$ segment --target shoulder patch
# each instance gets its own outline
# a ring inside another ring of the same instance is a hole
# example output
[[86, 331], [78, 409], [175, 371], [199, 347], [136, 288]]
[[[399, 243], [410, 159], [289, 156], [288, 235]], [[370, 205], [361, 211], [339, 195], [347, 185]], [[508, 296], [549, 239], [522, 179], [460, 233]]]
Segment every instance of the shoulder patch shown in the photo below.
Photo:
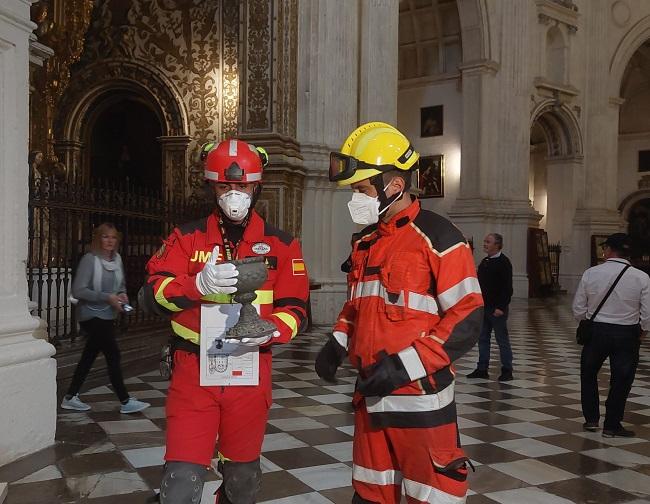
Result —
[[266, 222], [264, 224], [264, 232], [265, 236], [273, 236], [277, 238], [286, 245], [290, 245], [294, 240], [293, 236], [286, 232], [277, 228]]
[[459, 229], [446, 218], [434, 212], [426, 210], [421, 210], [414, 220], [413, 223], [431, 242], [435, 250], [442, 252], [459, 243], [467, 243], [465, 238]]
[[207, 217], [203, 217], [203, 218], [192, 221], [178, 226], [178, 228], [183, 235], [192, 233], [196, 231], [200, 231], [205, 233], [207, 230]]

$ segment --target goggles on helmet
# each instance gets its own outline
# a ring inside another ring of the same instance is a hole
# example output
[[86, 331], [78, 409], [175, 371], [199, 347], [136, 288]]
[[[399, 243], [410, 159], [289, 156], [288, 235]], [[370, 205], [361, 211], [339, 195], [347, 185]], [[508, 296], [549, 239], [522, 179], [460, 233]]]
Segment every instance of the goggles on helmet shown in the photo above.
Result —
[[396, 169], [395, 165], [377, 165], [369, 164], [347, 155], [336, 152], [331, 152], [330, 157], [329, 180], [333, 182], [347, 179], [353, 176], [357, 170], [366, 169], [376, 170], [382, 172]]
[[[377, 165], [364, 162], [357, 159], [351, 156], [343, 154], [339, 152], [330, 152], [329, 181], [334, 182], [351, 178], [357, 170], [374, 170], [382, 172], [386, 172], [400, 168], [392, 164]], [[400, 163], [405, 163], [415, 151], [411, 144], [407, 149], [396, 161]], [[410, 171], [417, 168], [417, 164], [407, 170]]]

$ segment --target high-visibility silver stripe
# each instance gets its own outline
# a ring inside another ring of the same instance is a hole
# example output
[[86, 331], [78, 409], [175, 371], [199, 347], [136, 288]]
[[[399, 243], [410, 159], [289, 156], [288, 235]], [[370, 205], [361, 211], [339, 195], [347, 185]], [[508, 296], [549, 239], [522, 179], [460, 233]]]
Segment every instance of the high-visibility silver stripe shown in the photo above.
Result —
[[408, 496], [416, 500], [433, 504], [464, 504], [466, 501], [466, 496], [460, 497], [449, 494], [435, 487], [424, 484], [404, 477], [403, 482], [404, 493]]
[[[256, 182], [262, 180], [262, 174], [260, 173], [247, 174], [246, 177], [245, 182]], [[206, 170], [204, 170], [204, 174], [205, 178], [210, 180], [217, 181], [219, 180], [218, 173]]]
[[229, 156], [233, 157], [237, 156], [237, 141], [235, 140], [230, 140], [229, 145]]
[[426, 312], [433, 314], [438, 314], [438, 306], [436, 300], [431, 296], [429, 296], [411, 292], [409, 292], [408, 297], [408, 307], [415, 310]]
[[427, 374], [422, 362], [417, 352], [414, 347], [410, 346], [399, 352], [398, 355], [402, 362], [408, 374], [411, 381], [417, 380], [423, 377]]
[[476, 293], [481, 294], [480, 286], [477, 277], [467, 277], [452, 287], [443, 292], [438, 295], [438, 300], [442, 309], [446, 311], [457, 303], [461, 299], [465, 296], [471, 293]]
[[379, 485], [401, 485], [402, 479], [402, 475], [400, 471], [392, 470], [393, 469], [381, 471], [375, 470], [354, 464], [352, 474], [352, 479], [357, 481]]
[[385, 290], [378, 279], [373, 281], [363, 282], [359, 282], [352, 287], [350, 294], [350, 298], [353, 299], [363, 297], [377, 296], [384, 297]]
[[262, 174], [260, 173], [255, 173], [251, 174], [247, 174], [246, 177], [246, 181], [249, 182], [253, 182], [260, 181], [262, 178]]
[[415, 395], [393, 395], [382, 397], [366, 397], [366, 405], [368, 413], [399, 412], [424, 412], [440, 410], [453, 402], [454, 396], [454, 384], [453, 382], [437, 394]]
[[[364, 297], [377, 296], [382, 298], [387, 305], [394, 306], [407, 306], [408, 308], [432, 314], [438, 314], [438, 306], [434, 297], [406, 291], [400, 291], [398, 299], [393, 303], [390, 299], [387, 290], [379, 280], [371, 280], [373, 281], [361, 282], [354, 285], [350, 293], [350, 300]], [[408, 302], [405, 302], [405, 295], [408, 295]]]
[[333, 336], [340, 345], [347, 350], [348, 348], [348, 335], [340, 331], [333, 331]]

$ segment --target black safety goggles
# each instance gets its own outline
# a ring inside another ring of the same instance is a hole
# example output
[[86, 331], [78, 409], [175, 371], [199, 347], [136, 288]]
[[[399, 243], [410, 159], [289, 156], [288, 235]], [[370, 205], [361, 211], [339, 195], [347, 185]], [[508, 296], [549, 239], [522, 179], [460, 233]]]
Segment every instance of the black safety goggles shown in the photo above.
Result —
[[[364, 169], [376, 170], [382, 172], [392, 171], [397, 167], [391, 164], [383, 165], [376, 165], [363, 162], [351, 156], [336, 152], [330, 152], [329, 181], [334, 182], [347, 179], [353, 176], [357, 170]], [[405, 152], [398, 160], [400, 163], [404, 163], [414, 152], [413, 148], [410, 144], [408, 148]]]

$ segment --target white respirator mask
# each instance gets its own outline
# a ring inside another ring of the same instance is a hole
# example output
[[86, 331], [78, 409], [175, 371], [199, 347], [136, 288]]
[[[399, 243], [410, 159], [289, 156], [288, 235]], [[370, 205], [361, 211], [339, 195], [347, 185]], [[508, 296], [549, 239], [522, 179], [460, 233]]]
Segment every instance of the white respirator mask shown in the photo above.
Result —
[[[353, 223], [361, 225], [368, 225], [377, 223], [381, 214], [385, 212], [395, 201], [401, 197], [402, 191], [385, 207], [379, 212], [380, 204], [378, 197], [372, 197], [360, 192], [354, 192], [351, 201], [348, 202], [348, 207]], [[383, 188], [384, 193], [390, 183]]]
[[247, 216], [251, 203], [251, 196], [243, 192], [231, 190], [218, 198], [218, 204], [227, 217], [234, 222], [240, 222]]

